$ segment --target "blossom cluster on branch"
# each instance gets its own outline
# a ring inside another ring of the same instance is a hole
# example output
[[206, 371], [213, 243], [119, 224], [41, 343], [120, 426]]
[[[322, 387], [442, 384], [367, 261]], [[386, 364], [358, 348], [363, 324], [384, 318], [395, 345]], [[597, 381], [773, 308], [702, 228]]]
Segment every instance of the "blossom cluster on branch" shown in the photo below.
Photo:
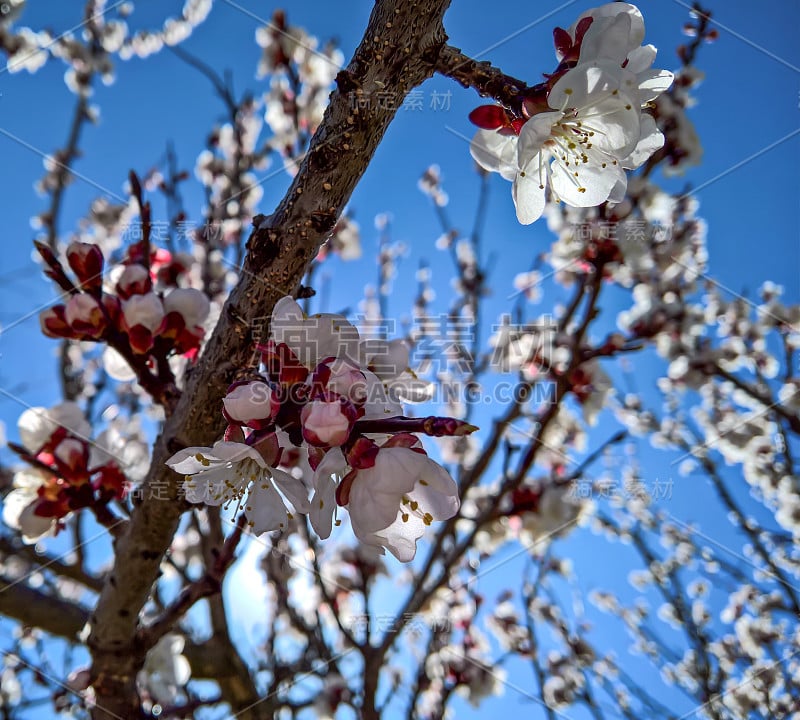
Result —
[[[385, 547], [403, 562], [414, 558], [417, 540], [434, 521], [450, 519], [459, 508], [458, 489], [449, 474], [426, 454], [417, 433], [439, 436], [464, 436], [477, 428], [461, 421], [435, 417], [419, 419], [405, 417], [397, 399], [408, 364], [408, 351], [402, 342], [360, 338], [358, 329], [341, 316], [324, 314], [306, 318], [298, 304], [288, 296], [277, 303], [271, 317], [271, 339], [262, 348], [263, 374], [233, 384], [223, 400], [225, 419], [229, 422], [224, 438], [211, 448], [193, 447], [179, 451], [168, 460], [169, 466], [185, 476], [186, 498], [193, 502], [244, 507], [249, 527], [257, 534], [287, 528], [295, 513], [307, 514], [315, 531], [323, 540], [330, 535], [338, 507], [347, 507], [353, 532], [364, 543]], [[311, 488], [304, 485], [303, 463], [311, 466]], [[289, 463], [301, 466], [295, 475], [286, 467]]]
[[525, 91], [518, 112], [498, 106], [480, 106], [469, 116], [480, 128], [470, 146], [472, 156], [480, 166], [513, 182], [513, 197], [520, 223], [534, 223], [544, 212], [548, 187], [553, 198], [575, 207], [593, 207], [607, 201], [618, 202], [625, 198], [627, 171], [641, 166], [665, 141], [646, 107], [672, 85], [672, 72], [651, 68], [657, 53], [652, 45], [643, 46], [644, 24], [640, 11], [631, 4], [614, 2], [583, 13], [568, 30], [557, 28], [554, 33], [558, 66], [545, 82]]

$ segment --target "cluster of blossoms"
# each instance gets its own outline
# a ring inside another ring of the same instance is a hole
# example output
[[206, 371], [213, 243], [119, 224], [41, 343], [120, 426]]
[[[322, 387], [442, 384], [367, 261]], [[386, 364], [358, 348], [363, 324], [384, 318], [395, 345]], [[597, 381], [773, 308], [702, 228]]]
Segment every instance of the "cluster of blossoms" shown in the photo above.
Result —
[[625, 196], [627, 177], [625, 170], [639, 168], [665, 141], [652, 116], [642, 110], [672, 85], [672, 73], [652, 68], [657, 50], [651, 45], [642, 46], [645, 24], [637, 7], [616, 1], [584, 13], [568, 30], [557, 28], [554, 34], [558, 66], [545, 82], [526, 90], [516, 111], [497, 106], [481, 106], [471, 113], [470, 118], [480, 128], [471, 144], [471, 154], [480, 166], [513, 182], [513, 196], [519, 222], [529, 224], [540, 218], [545, 208], [547, 187], [553, 197], [575, 207], [593, 207], [607, 201], [620, 202]]
[[77, 285], [72, 283], [59, 260], [49, 248], [41, 244], [36, 244], [47, 266], [46, 274], [57, 282], [69, 295], [68, 301], [44, 311], [40, 316], [42, 331], [46, 336], [87, 341], [105, 341], [125, 356], [166, 358], [170, 354], [196, 353], [204, 336], [204, 323], [209, 315], [210, 305], [204, 293], [194, 288], [176, 287], [180, 277], [188, 269], [180, 259], [163, 250], [153, 251], [145, 262], [141, 242], [130, 247], [126, 261], [111, 272], [104, 288], [104, 257], [99, 247], [93, 243], [73, 242], [66, 249], [66, 259], [77, 280]]
[[[434, 520], [450, 519], [460, 507], [457, 486], [448, 473], [425, 453], [417, 433], [439, 436], [463, 436], [476, 428], [458, 420], [435, 417], [417, 419], [404, 417], [400, 401], [408, 364], [408, 350], [403, 342], [360, 338], [358, 330], [342, 316], [325, 314], [306, 318], [298, 304], [288, 296], [277, 303], [272, 314], [270, 342], [261, 347], [263, 374], [234, 383], [225, 395], [223, 413], [229, 424], [223, 440], [210, 447], [190, 447], [175, 454], [167, 463], [185, 477], [186, 498], [192, 502], [243, 507], [252, 532], [261, 533], [287, 528], [295, 513], [307, 514], [315, 531], [322, 539], [329, 537], [339, 507], [347, 507], [354, 534], [366, 544], [384, 547], [403, 562], [414, 558], [417, 540]], [[310, 466], [311, 488], [289, 470], [300, 463]]]
[[301, 27], [289, 25], [284, 12], [279, 10], [274, 13], [271, 22], [256, 31], [256, 41], [263, 50], [257, 73], [259, 77], [271, 76], [269, 90], [264, 96], [265, 113], [264, 118], [275, 135], [269, 142], [271, 149], [283, 154], [287, 170], [293, 175], [296, 171], [295, 157], [302, 152], [321, 121], [328, 101], [329, 92], [336, 75], [344, 65], [344, 54], [332, 43], [320, 44], [319, 40]]
[[206, 225], [198, 239], [207, 250], [239, 245], [263, 195], [263, 190], [254, 172], [267, 169], [269, 148], [265, 146], [260, 137], [264, 124], [258, 104], [249, 100], [241, 103], [231, 121], [213, 129], [208, 139], [208, 148], [200, 153], [196, 161], [195, 176], [207, 190], [209, 203], [206, 212]]
[[33, 73], [45, 65], [50, 57], [58, 58], [66, 64], [65, 83], [73, 93], [86, 97], [91, 96], [93, 76], [100, 75], [104, 83], [109, 84], [114, 80], [114, 55], [125, 61], [135, 57], [144, 58], [159, 52], [166, 46], [174, 46], [186, 40], [198, 25], [206, 19], [212, 7], [212, 0], [186, 0], [179, 16], [166, 18], [161, 28], [132, 31], [127, 22], [133, 12], [133, 2], [117, 2], [109, 6], [105, 0], [97, 0], [87, 3], [82, 35], [66, 32], [56, 37], [48, 30], [36, 32], [27, 27], [11, 28], [24, 8], [25, 0], [14, 0], [0, 5], [0, 49], [8, 55], [7, 70], [12, 73], [24, 70]]
[[110, 438], [100, 436], [96, 443], [89, 440], [91, 428], [78, 405], [71, 402], [64, 402], [48, 410], [42, 407], [29, 408], [19, 417], [18, 426], [21, 445], [9, 444], [30, 466], [14, 474], [13, 489], [4, 500], [3, 519], [8, 526], [19, 531], [24, 541], [30, 543], [51, 532], [60, 529], [62, 520], [73, 511], [88, 508], [101, 512], [109, 502], [123, 499], [129, 479], [107, 449]]

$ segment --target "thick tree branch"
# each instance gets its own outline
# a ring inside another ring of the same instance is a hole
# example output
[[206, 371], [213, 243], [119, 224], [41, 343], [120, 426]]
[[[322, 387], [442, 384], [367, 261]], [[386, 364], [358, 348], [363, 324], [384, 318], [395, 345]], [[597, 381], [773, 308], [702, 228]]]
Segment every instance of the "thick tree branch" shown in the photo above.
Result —
[[[93, 656], [93, 685], [98, 698], [93, 718], [138, 718], [140, 714], [134, 678], [148, 648], [135, 641], [139, 614], [156, 579], [161, 559], [175, 532], [185, 504], [179, 494], [180, 480], [164, 463], [180, 447], [212, 444], [222, 433], [221, 398], [238, 371], [250, 364], [258, 337], [267, 329], [264, 320], [278, 299], [294, 290], [314, 256], [333, 228], [407, 92], [432, 75], [435, 61], [446, 38], [441, 20], [450, 0], [379, 0], [373, 11], [364, 37], [348, 67], [337, 75], [338, 89], [332, 94], [330, 105], [287, 195], [269, 218], [258, 216], [239, 284], [228, 299], [219, 322], [197, 366], [189, 373], [184, 394], [155, 444], [151, 469], [143, 489], [144, 497], [116, 545], [116, 562], [90, 621], [93, 628], [88, 642]], [[399, 101], [386, 108], [375, 102], [364, 108], [354, 108], [351, 95], [380, 89], [394, 93]]]

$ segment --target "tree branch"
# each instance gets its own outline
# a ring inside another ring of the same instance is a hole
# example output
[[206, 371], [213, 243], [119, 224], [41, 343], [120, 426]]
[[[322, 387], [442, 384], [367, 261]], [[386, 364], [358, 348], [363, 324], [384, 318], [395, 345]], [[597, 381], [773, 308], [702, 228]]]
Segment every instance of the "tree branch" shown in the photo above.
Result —
[[98, 705], [92, 712], [95, 720], [113, 717], [139, 717], [139, 705], [135, 690], [135, 674], [142, 664], [147, 649], [134, 640], [138, 616], [157, 577], [160, 562], [187, 505], [179, 494], [180, 478], [164, 464], [176, 450], [192, 445], [209, 445], [221, 436], [224, 424], [220, 410], [222, 397], [239, 369], [249, 366], [260, 327], [276, 302], [296, 287], [306, 268], [329, 235], [401, 103], [354, 109], [351, 94], [380, 88], [395, 93], [399, 100], [433, 73], [435, 60], [446, 38], [441, 20], [450, 0], [379, 0], [372, 12], [366, 33], [347, 69], [340, 72], [325, 117], [286, 196], [271, 217], [257, 216], [239, 283], [229, 297], [218, 324], [198, 364], [188, 374], [186, 388], [173, 415], [168, 418], [154, 448], [151, 470], [143, 486], [143, 499], [117, 543], [115, 564], [91, 620], [92, 630], [88, 643], [93, 657], [92, 677]]
[[439, 55], [436, 65], [437, 72], [453, 79], [466, 88], [473, 88], [483, 97], [491, 97], [518, 114], [522, 114], [522, 102], [531, 88], [524, 82], [506, 74], [493, 66], [487, 61], [477, 61], [463, 54], [459, 49], [446, 45]]
[[0, 576], [0, 614], [4, 615], [19, 621], [24, 625], [38, 628], [49, 634], [77, 641], [77, 637], [88, 620], [88, 611], [76, 604], [38, 591], [27, 586], [20, 582]]

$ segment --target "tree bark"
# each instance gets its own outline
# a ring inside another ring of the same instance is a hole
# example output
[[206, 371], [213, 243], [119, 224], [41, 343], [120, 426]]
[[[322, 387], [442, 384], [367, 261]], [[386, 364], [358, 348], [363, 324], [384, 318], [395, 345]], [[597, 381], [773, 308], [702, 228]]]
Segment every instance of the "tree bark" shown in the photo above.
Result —
[[[183, 394], [155, 444], [150, 472], [143, 489], [143, 499], [115, 546], [115, 562], [90, 621], [89, 647], [93, 657], [92, 674], [97, 704], [92, 713], [93, 720], [141, 717], [134, 680], [148, 650], [135, 640], [139, 616], [158, 574], [160, 563], [186, 507], [179, 493], [181, 480], [164, 462], [180, 447], [211, 444], [220, 437], [224, 424], [220, 411], [222, 397], [238, 371], [251, 365], [257, 339], [268, 333], [268, 318], [277, 299], [293, 292], [319, 248], [330, 233], [407, 93], [432, 75], [440, 51], [446, 40], [442, 19], [450, 0], [377, 0], [363, 38], [347, 68], [339, 73], [329, 106], [294, 181], [273, 215], [259, 218], [247, 245], [248, 252], [240, 279], [226, 303], [220, 319], [196, 367], [189, 374]], [[393, 103], [356, 102], [357, 96], [379, 92], [392, 94]], [[236, 717], [247, 720], [258, 716], [249, 710]]]

